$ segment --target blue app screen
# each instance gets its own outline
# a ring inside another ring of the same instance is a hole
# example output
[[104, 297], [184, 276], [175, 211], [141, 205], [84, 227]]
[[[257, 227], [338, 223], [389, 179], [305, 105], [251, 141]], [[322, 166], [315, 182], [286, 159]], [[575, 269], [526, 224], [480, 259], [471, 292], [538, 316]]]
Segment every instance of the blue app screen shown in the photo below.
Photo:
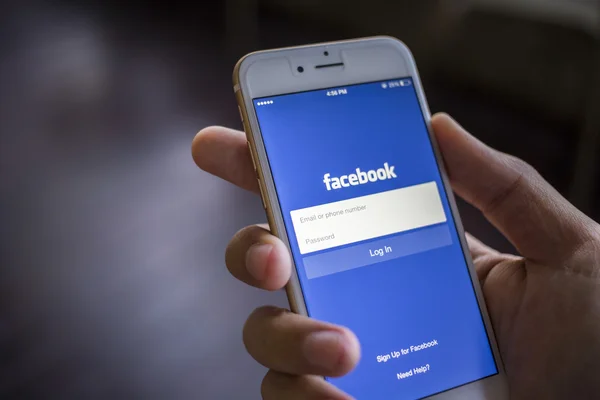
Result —
[[425, 397], [493, 375], [498, 372], [434, 153], [418, 98], [411, 77], [392, 80], [275, 96], [253, 100], [286, 229], [308, 312], [311, 317], [349, 327], [357, 336], [361, 344], [362, 356], [357, 368], [344, 377], [329, 380], [358, 399], [416, 399]]

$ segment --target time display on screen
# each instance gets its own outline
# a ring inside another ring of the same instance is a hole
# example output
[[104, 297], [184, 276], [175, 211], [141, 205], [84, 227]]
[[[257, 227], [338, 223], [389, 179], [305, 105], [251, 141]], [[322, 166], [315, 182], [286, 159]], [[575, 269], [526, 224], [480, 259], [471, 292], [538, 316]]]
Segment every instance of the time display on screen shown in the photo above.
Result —
[[333, 96], [344, 95], [348, 93], [348, 90], [344, 88], [339, 89], [329, 90], [326, 92], [327, 96]]

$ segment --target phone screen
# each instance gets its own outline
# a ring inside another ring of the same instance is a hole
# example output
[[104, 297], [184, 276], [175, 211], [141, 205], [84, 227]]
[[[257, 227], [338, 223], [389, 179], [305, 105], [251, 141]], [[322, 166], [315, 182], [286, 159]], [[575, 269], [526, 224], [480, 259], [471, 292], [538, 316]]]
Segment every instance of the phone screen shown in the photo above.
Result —
[[254, 105], [298, 275], [309, 316], [350, 328], [360, 339], [362, 354], [358, 367], [346, 376], [329, 380], [358, 399], [416, 399], [444, 391], [499, 373], [497, 368], [444, 186], [412, 78], [390, 80], [253, 99]]

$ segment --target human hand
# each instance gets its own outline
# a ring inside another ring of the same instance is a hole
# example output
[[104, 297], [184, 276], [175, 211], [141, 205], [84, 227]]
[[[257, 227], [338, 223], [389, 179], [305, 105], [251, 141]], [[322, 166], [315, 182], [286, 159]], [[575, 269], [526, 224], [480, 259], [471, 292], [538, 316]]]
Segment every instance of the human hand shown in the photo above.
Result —
[[[457, 194], [476, 207], [515, 245], [521, 256], [501, 254], [469, 236], [468, 241], [504, 362], [513, 398], [579, 399], [600, 397], [600, 289], [600, 227], [571, 205], [523, 161], [489, 148], [467, 133], [448, 116], [441, 114], [432, 117], [432, 126], [445, 162], [453, 189]], [[342, 376], [354, 367], [359, 358], [360, 351], [357, 339], [349, 330], [272, 307], [261, 307], [251, 314], [244, 327], [244, 343], [250, 354], [260, 363], [270, 369], [262, 383], [262, 394], [264, 399], [345, 399], [350, 398], [319, 376]], [[264, 226], [257, 225], [244, 228], [235, 235], [226, 250], [226, 264], [232, 274], [245, 283], [268, 290], [279, 290], [288, 282], [292, 269], [292, 261], [285, 245]], [[221, 127], [210, 127], [201, 131], [193, 141], [193, 156], [199, 167], [241, 187], [259, 193], [244, 133]]]

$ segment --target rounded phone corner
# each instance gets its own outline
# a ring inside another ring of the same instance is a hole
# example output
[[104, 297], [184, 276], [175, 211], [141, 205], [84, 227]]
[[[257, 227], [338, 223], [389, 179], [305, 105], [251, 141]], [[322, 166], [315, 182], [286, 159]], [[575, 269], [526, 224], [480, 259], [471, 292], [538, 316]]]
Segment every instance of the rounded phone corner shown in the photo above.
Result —
[[412, 52], [405, 42], [393, 36], [385, 35], [375, 36], [375, 38], [386, 44], [393, 46], [397, 50], [403, 55], [405, 59], [409, 60], [414, 63], [414, 57]]
[[234, 92], [237, 93], [241, 88], [240, 82], [241, 82], [240, 74], [241, 68], [242, 70], [242, 65], [247, 62], [248, 59], [253, 56], [256, 52], [251, 52], [241, 57], [236, 63], [233, 70], [232, 77], [233, 84], [234, 88]]

